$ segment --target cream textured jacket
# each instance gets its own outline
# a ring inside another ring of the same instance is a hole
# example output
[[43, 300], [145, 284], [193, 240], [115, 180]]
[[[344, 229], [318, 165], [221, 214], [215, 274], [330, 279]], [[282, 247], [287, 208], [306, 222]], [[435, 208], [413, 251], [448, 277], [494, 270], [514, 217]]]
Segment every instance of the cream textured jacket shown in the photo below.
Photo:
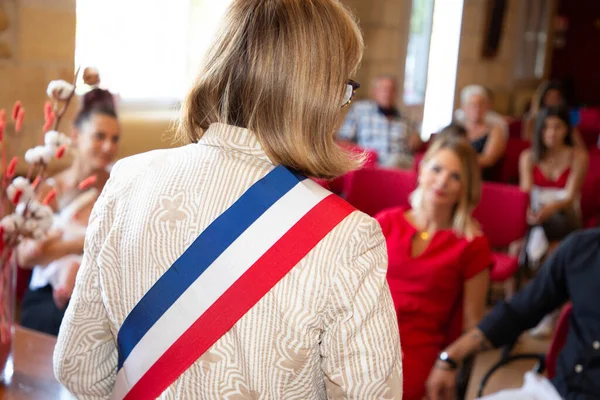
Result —
[[[386, 280], [387, 260], [385, 240], [376, 221], [356, 210], [332, 231], [225, 335], [162, 394], [161, 399], [402, 399], [402, 371], [400, 341], [396, 316]], [[117, 370], [117, 334], [127, 315], [150, 288], [207, 226], [229, 207], [254, 183], [274, 168], [255, 136], [249, 130], [214, 123], [198, 143], [174, 149], [153, 151], [122, 160], [115, 165], [111, 177], [93, 210], [87, 233], [84, 257], [77, 279], [76, 287], [63, 322], [54, 355], [56, 377], [79, 399], [103, 399], [110, 398]]]

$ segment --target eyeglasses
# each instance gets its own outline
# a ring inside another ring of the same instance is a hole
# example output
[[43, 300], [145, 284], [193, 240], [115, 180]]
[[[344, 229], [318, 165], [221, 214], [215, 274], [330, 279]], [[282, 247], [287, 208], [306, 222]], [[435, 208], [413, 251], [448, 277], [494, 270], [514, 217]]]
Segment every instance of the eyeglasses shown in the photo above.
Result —
[[355, 94], [356, 90], [360, 88], [360, 84], [359, 83], [352, 80], [348, 80], [346, 86], [346, 88], [342, 105], [342, 108], [350, 104]]

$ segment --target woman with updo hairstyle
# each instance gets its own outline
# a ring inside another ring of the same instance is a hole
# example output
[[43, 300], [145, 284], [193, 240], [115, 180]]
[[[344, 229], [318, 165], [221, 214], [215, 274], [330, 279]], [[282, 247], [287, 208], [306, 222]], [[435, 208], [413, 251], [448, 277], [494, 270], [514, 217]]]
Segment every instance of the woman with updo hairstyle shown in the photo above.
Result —
[[[75, 118], [71, 137], [74, 151], [72, 164], [65, 170], [45, 180], [39, 191], [40, 202], [52, 190], [56, 190], [56, 198], [49, 204], [55, 211], [54, 228], [44, 240], [25, 240], [17, 249], [18, 263], [21, 268], [34, 268], [29, 287], [22, 302], [21, 325], [26, 327], [53, 335], [57, 335], [68, 302], [71, 296], [77, 271], [81, 260], [86, 229], [92, 208], [109, 177], [111, 167], [117, 155], [120, 136], [120, 127], [111, 93], [101, 89], [94, 89], [83, 96], [82, 107]], [[95, 182], [89, 187], [80, 190], [79, 185], [85, 178], [95, 176]]]

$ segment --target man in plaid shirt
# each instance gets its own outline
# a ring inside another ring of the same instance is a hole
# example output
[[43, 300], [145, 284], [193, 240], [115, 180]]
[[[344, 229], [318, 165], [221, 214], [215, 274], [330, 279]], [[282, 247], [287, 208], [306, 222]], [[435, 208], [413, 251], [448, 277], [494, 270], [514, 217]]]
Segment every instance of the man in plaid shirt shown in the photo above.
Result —
[[378, 161], [381, 165], [391, 167], [411, 168], [413, 159], [412, 155], [422, 144], [418, 135], [410, 129], [409, 125], [402, 119], [396, 105], [397, 83], [394, 78], [387, 76], [380, 76], [374, 82], [371, 94], [373, 100], [358, 101], [353, 104], [348, 113], [339, 133], [340, 139], [352, 142], [363, 148], [374, 150], [378, 155]]

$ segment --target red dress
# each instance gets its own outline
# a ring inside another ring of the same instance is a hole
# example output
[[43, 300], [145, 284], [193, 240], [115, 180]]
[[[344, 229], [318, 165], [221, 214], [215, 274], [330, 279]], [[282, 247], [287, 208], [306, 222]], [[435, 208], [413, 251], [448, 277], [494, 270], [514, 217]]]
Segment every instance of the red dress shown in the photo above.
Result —
[[544, 188], [565, 188], [567, 184], [571, 170], [570, 167], [565, 169], [561, 175], [555, 180], [550, 179], [546, 177], [539, 167], [540, 166], [535, 165], [533, 169], [533, 185]]
[[404, 400], [421, 400], [425, 394], [425, 383], [439, 353], [460, 334], [462, 327], [462, 316], [463, 286], [465, 282], [492, 265], [492, 254], [486, 236], [479, 236], [470, 241], [464, 238], [459, 237], [451, 230], [438, 231], [431, 239], [430, 243], [423, 253], [417, 257], [412, 256], [411, 241], [417, 229], [404, 218], [405, 208], [394, 208], [376, 215], [386, 239], [389, 261], [387, 277], [398, 318], [403, 355], [404, 393]]

